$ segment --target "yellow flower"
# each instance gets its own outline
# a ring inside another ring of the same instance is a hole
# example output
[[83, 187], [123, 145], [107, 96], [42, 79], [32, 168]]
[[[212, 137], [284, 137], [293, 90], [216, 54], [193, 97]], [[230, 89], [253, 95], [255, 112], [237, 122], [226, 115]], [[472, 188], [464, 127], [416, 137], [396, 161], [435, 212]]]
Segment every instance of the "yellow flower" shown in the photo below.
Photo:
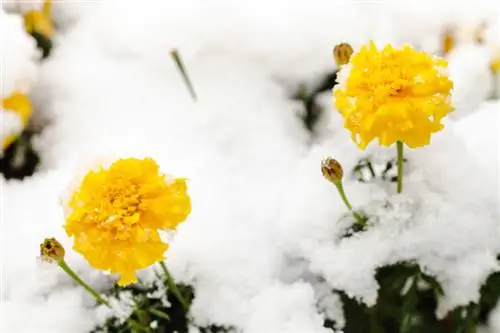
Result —
[[[24, 94], [20, 92], [14, 92], [5, 98], [1, 100], [1, 105], [3, 109], [10, 110], [16, 112], [20, 117], [23, 123], [23, 127], [26, 127], [29, 121], [32, 111], [32, 106], [30, 101], [28, 97]], [[6, 137], [1, 143], [2, 149], [6, 149], [18, 136], [15, 134], [11, 134]]]
[[43, 6], [41, 10], [33, 10], [29, 11], [24, 14], [24, 18], [25, 30], [29, 33], [36, 32], [48, 38], [52, 37], [54, 33], [54, 29], [52, 21], [52, 0], [44, 0]]
[[102, 167], [96, 171], [91, 171], [86, 175], [68, 203], [71, 212], [67, 218], [65, 229], [69, 236], [74, 236], [74, 250], [84, 256], [90, 265], [98, 269], [120, 274], [119, 286], [137, 282], [135, 272], [163, 259], [164, 252], [168, 249], [168, 245], [161, 240], [158, 230], [175, 230], [178, 224], [185, 220], [191, 211], [191, 206], [185, 179], [170, 179], [160, 172], [157, 163], [150, 158], [142, 159], [129, 158], [116, 161], [107, 169]]
[[497, 74], [500, 72], [500, 49], [498, 49], [494, 55], [490, 62], [490, 69], [492, 73], [496, 75]]
[[389, 146], [399, 140], [413, 148], [429, 144], [431, 134], [444, 128], [440, 120], [453, 110], [450, 101], [450, 94], [453, 84], [444, 72], [448, 63], [443, 59], [432, 56], [424, 52], [418, 52], [408, 45], [400, 49], [395, 49], [390, 45], [379, 51], [372, 41], [369, 46], [363, 46], [359, 52], [353, 55], [349, 63], [339, 74], [339, 83], [334, 90], [334, 104], [345, 119], [344, 127], [351, 131], [353, 139], [362, 150], [374, 139], [378, 138], [381, 146]]

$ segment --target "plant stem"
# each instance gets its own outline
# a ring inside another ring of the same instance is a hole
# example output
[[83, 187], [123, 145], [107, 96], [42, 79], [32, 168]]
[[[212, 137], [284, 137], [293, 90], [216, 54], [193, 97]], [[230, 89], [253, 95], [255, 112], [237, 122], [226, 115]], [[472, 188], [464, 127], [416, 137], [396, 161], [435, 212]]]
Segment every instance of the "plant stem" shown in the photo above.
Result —
[[159, 261], [160, 265], [165, 275], [166, 279], [167, 286], [168, 288], [177, 299], [187, 313], [189, 307], [188, 303], [185, 301], [176, 284], [163, 261]]
[[352, 206], [347, 198], [341, 181], [338, 181], [334, 183], [337, 188], [340, 196], [341, 196], [342, 200], [346, 206], [352, 213], [355, 218], [360, 225], [364, 226], [366, 221], [365, 220], [362, 216], [353, 210]]
[[110, 307], [109, 303], [104, 299], [103, 299], [99, 293], [98, 293], [91, 287], [87, 284], [68, 266], [64, 259], [63, 259], [58, 262], [59, 267], [66, 273], [76, 282], [80, 285], [88, 292], [99, 302], [104, 305], [108, 307]]
[[184, 65], [177, 50], [173, 49], [170, 53], [179, 70], [188, 89], [194, 101], [196, 101], [197, 97], [192, 84], [190, 80]]
[[397, 143], [397, 193], [401, 193], [403, 189], [403, 184], [404, 164], [403, 147], [403, 143], [399, 141]]

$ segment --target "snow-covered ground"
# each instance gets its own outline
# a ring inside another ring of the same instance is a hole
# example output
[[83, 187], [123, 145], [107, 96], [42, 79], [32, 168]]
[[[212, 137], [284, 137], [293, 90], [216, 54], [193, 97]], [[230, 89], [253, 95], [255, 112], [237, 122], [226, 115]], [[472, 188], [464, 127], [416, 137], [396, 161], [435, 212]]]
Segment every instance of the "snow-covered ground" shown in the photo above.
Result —
[[[327, 332], [316, 304], [320, 295], [330, 317], [342, 321], [341, 305], [336, 296], [323, 290], [340, 289], [370, 305], [376, 301], [375, 268], [403, 260], [415, 259], [442, 283], [446, 296], [441, 299], [437, 314], [478, 299], [480, 286], [488, 275], [500, 269], [494, 257], [500, 252], [498, 189], [498, 101], [484, 101], [492, 90], [488, 62], [491, 45], [500, 45], [499, 35], [489, 30], [486, 46], [468, 45], [467, 37], [450, 56], [450, 72], [455, 84], [456, 113], [446, 123], [446, 130], [435, 135], [430, 146], [407, 152], [409, 163], [403, 195], [396, 195], [393, 184], [357, 182], [348, 175], [344, 185], [352, 203], [378, 217], [369, 230], [360, 236], [340, 241], [345, 210], [334, 187], [323, 179], [319, 168], [323, 156], [334, 156], [350, 171], [360, 158], [369, 154], [379, 160], [396, 155], [392, 149], [381, 149], [374, 145], [362, 153], [353, 143], [328, 95], [321, 99], [326, 113], [314, 141], [299, 119], [297, 102], [290, 98], [301, 84], [311, 85], [336, 67], [331, 57], [332, 46], [344, 40], [359, 46], [371, 37], [377, 41], [398, 43], [409, 41], [431, 50], [438, 42], [441, 27], [462, 21], [465, 29], [485, 19], [492, 22], [498, 14], [496, 1], [453, 2], [409, 1], [378, 3], [347, 1], [297, 1], [284, 5], [282, 1], [144, 1], [109, 0], [78, 8], [70, 2], [54, 7], [62, 29], [52, 55], [40, 68], [40, 76], [32, 96], [40, 118], [50, 121], [36, 142], [42, 158], [41, 168], [33, 177], [20, 181], [0, 179], [1, 193], [2, 332], [76, 333], [89, 331], [100, 319], [99, 312], [89, 306], [92, 300], [56, 268], [37, 262], [39, 244], [45, 237], [54, 236], [66, 246], [68, 263], [93, 285], [105, 287], [109, 281], [71, 250], [71, 244], [62, 227], [64, 218], [60, 200], [71, 182], [94, 164], [120, 157], [153, 157], [165, 173], [188, 178], [193, 210], [187, 222], [181, 225], [167, 254], [167, 263], [177, 281], [191, 283], [197, 292], [191, 311], [196, 324], [230, 324], [249, 332]], [[175, 48], [179, 50], [199, 98], [193, 102], [169, 54]], [[9, 72], [3, 68], [2, 79], [10, 83]]]

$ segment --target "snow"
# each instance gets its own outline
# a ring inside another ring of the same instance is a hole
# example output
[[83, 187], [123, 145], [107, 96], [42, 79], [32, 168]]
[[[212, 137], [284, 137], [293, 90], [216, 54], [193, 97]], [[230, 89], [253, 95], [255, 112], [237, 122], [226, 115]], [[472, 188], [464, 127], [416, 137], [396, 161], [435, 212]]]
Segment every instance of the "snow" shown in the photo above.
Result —
[[[67, 262], [89, 283], [103, 290], [111, 285], [110, 277], [92, 269], [74, 252], [62, 228], [64, 221], [59, 199], [66, 194], [71, 183], [95, 163], [121, 157], [153, 157], [167, 174], [188, 178], [193, 211], [187, 222], [180, 226], [167, 254], [167, 263], [176, 281], [193, 284], [196, 294], [191, 311], [194, 322], [201, 325], [211, 323], [235, 326], [246, 332], [328, 332], [322, 325], [325, 316], [343, 323], [340, 299], [328, 290], [341, 289], [369, 305], [375, 304], [378, 287], [374, 278], [376, 268], [403, 260], [417, 260], [427, 273], [437, 277], [447, 295], [440, 300], [438, 316], [452, 308], [478, 299], [478, 288], [489, 274], [499, 269], [494, 257], [499, 253], [497, 166], [498, 137], [497, 118], [498, 102], [484, 103], [485, 56], [482, 49], [462, 47], [450, 59], [459, 116], [446, 122], [446, 129], [433, 137], [431, 146], [406, 152], [409, 161], [402, 195], [396, 195], [394, 184], [378, 182], [358, 183], [346, 171], [345, 190], [354, 206], [374, 215], [368, 230], [348, 239], [340, 239], [349, 218], [334, 186], [323, 179], [319, 166], [325, 155], [337, 158], [348, 171], [365, 155], [381, 163], [394, 156], [396, 151], [371, 145], [366, 152], [358, 151], [331, 105], [329, 93], [318, 98], [325, 111], [314, 141], [297, 116], [297, 102], [290, 98], [301, 83], [310, 84], [321, 75], [336, 69], [330, 54], [334, 44], [347, 40], [358, 46], [381, 20], [368, 15], [370, 6], [352, 2], [298, 1], [283, 7], [279, 1], [267, 1], [265, 9], [257, 2], [212, 1], [149, 1], [147, 6], [137, 6], [135, 1], [108, 0], [70, 22], [77, 22], [59, 37], [56, 50], [44, 65], [32, 96], [39, 112], [50, 121], [35, 144], [42, 153], [41, 171], [23, 182], [0, 180], [2, 191], [2, 260], [5, 277], [2, 304], [4, 332], [86, 332], [106, 316], [105, 309], [91, 309], [92, 300], [55, 267], [37, 263], [38, 245], [46, 237], [57, 237], [67, 249]], [[440, 17], [421, 14], [393, 22], [401, 29], [382, 26], [371, 35], [378, 40], [424, 40], [440, 31], [420, 29]], [[193, 102], [168, 52], [177, 47], [199, 98]], [[468, 13], [471, 20], [490, 13], [468, 2], [462, 7], [437, 7], [458, 22]], [[411, 8], [431, 11], [424, 2], [405, 2], [410, 8], [392, 2], [390, 7], [378, 7], [379, 12], [411, 14]], [[6, 66], [20, 77], [7, 73], [6, 82], [32, 82], [24, 67], [13, 61]]]
[[0, 124], [0, 144], [7, 137], [11, 135], [16, 134], [21, 132], [24, 126], [22, 120], [19, 115], [15, 112], [7, 109], [0, 109], [0, 113], [2, 114], [2, 120]]
[[27, 93], [37, 78], [37, 59], [39, 55], [35, 42], [30, 36], [25, 33], [22, 17], [14, 14], [5, 13], [0, 6], [0, 54], [2, 70], [1, 73], [0, 98], [4, 98], [9, 94], [16, 91]]

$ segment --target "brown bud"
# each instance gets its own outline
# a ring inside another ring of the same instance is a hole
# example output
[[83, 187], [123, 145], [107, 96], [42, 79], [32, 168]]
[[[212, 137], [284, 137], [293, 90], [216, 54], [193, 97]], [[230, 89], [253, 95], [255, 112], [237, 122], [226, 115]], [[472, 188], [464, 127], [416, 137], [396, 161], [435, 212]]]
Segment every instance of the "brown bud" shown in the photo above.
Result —
[[338, 67], [339, 66], [344, 65], [348, 63], [354, 51], [350, 44], [346, 43], [341, 43], [337, 45], [336, 45], [333, 50], [333, 56], [335, 61]]
[[442, 37], [442, 51], [445, 55], [449, 53], [455, 46], [455, 38], [453, 29], [449, 29], [444, 32], [444, 33]]
[[57, 262], [63, 260], [65, 255], [65, 250], [63, 246], [54, 238], [46, 238], [40, 245], [40, 253], [41, 259], [48, 262], [52, 262], [56, 261]]
[[329, 181], [333, 183], [339, 183], [342, 179], [343, 175], [343, 171], [342, 167], [338, 161], [332, 158], [328, 157], [322, 161], [321, 168], [322, 173], [325, 178]]
[[483, 22], [475, 29], [474, 34], [474, 41], [478, 44], [484, 44], [485, 41], [484, 38], [485, 31], [487, 27], [487, 23], [485, 22]]

